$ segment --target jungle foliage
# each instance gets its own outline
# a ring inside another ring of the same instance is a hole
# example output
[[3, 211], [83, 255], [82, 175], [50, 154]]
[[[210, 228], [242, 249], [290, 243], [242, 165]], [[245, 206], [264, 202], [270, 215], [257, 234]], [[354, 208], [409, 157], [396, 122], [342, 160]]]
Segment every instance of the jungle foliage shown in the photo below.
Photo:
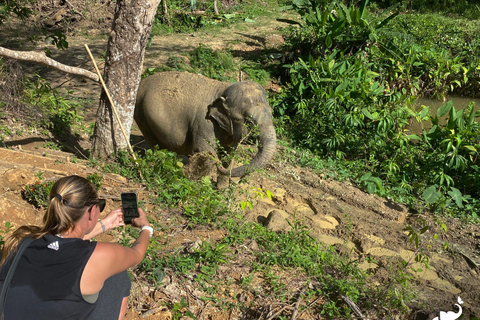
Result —
[[[420, 15], [413, 13], [398, 15], [389, 10], [379, 11], [389, 1], [376, 1], [371, 8], [365, 0], [351, 5], [350, 1], [295, 0], [287, 5], [302, 16], [302, 23], [286, 31], [283, 68], [246, 60], [236, 64], [229, 52], [216, 52], [203, 45], [190, 53], [188, 65], [181, 59], [171, 58], [167, 68], [200, 73], [221, 80], [231, 80], [230, 74], [242, 69], [252, 79], [263, 82], [270, 73], [283, 82], [284, 89], [280, 94], [269, 96], [277, 122], [277, 130], [284, 144], [297, 147], [294, 163], [309, 166], [337, 179], [350, 179], [369, 192], [392, 198], [420, 209], [427, 208], [471, 218], [477, 217], [480, 207], [478, 186], [479, 113], [473, 104], [461, 111], [448, 101], [434, 114], [426, 107], [417, 110], [413, 102], [421, 95], [443, 98], [448, 94], [474, 89], [479, 77], [478, 48], [475, 32], [479, 28], [477, 22], [443, 17], [435, 13]], [[353, 314], [340, 299], [338, 294], [345, 294], [362, 308], [381, 305], [386, 310], [406, 310], [405, 304], [410, 301], [409, 279], [406, 273], [390, 280], [402, 286], [389, 289], [367, 287], [365, 276], [349, 258], [340, 256], [331, 249], [326, 251], [295, 221], [291, 221], [291, 232], [276, 233], [257, 223], [247, 222], [240, 214], [234, 215], [239, 206], [229, 194], [215, 190], [208, 178], [193, 182], [185, 178], [175, 153], [149, 149], [135, 161], [127, 153], [120, 153], [115, 162], [101, 166], [107, 172], [115, 172], [134, 181], [142, 181], [154, 196], [151, 200], [155, 205], [179, 208], [187, 218], [186, 227], [191, 228], [196, 224], [226, 228], [228, 235], [217, 242], [207, 240], [189, 254], [183, 250], [163, 251], [169, 232], [153, 238], [146, 258], [136, 270], [148, 276], [151, 285], [160, 285], [167, 269], [186, 274], [196, 272], [196, 281], [207, 294], [206, 298], [215, 301], [216, 288], [229, 285], [214, 275], [218, 267], [233, 257], [235, 246], [253, 239], [259, 246], [250, 273], [239, 281], [253, 295], [258, 294], [251, 284], [253, 275], [260, 275], [265, 279], [272, 296], [285, 299], [285, 282], [274, 273], [274, 267], [290, 268], [306, 276], [311, 285], [304, 294], [310, 300], [319, 295], [329, 297], [317, 312], [331, 318], [347, 318]], [[83, 122], [74, 101], [61, 95], [40, 78], [17, 86], [8, 92], [19, 92], [7, 101], [2, 95], [0, 106], [1, 112], [21, 104], [35, 105], [42, 115], [42, 127], [54, 133], [66, 132]], [[26, 188], [25, 199], [40, 204], [48, 193], [49, 184], [39, 182]], [[186, 28], [209, 25], [215, 19], [190, 13], [179, 16], [186, 20]], [[223, 23], [232, 21], [237, 17], [250, 20], [260, 8], [237, 3], [233, 10], [244, 10], [245, 15], [224, 16]], [[422, 133], [409, 132], [409, 122], [422, 119], [426, 129]], [[179, 317], [186, 306], [183, 301], [170, 307]], [[215, 18], [211, 3], [195, 5]], [[0, 65], [0, 77], [12, 71], [13, 66]], [[0, 127], [0, 144], [4, 135], [9, 135], [8, 127]], [[156, 229], [169, 227], [154, 221]], [[101, 165], [92, 158], [91, 166]], [[397, 10], [406, 5], [402, 1]], [[95, 182], [102, 178], [92, 177]]]
[[[436, 16], [405, 15], [399, 16], [391, 9], [373, 14], [368, 9], [368, 1], [362, 0], [358, 6], [334, 2], [321, 6], [323, 1], [293, 0], [292, 7], [302, 16], [301, 26], [292, 28], [287, 37], [287, 50], [290, 54], [289, 63], [283, 65], [290, 75], [284, 80], [286, 88], [274, 101], [274, 109], [284, 136], [326, 160], [335, 158], [337, 170], [344, 172], [367, 190], [415, 206], [421, 197], [430, 209], [477, 218], [480, 211], [479, 192], [475, 186], [479, 183], [478, 151], [480, 147], [478, 112], [472, 104], [464, 110], [459, 110], [449, 101], [434, 115], [429, 115], [429, 107], [418, 110], [413, 103], [420, 95], [444, 99], [447, 94], [478, 85], [480, 58], [475, 39], [469, 31], [475, 29], [463, 20], [463, 27], [455, 27], [453, 22], [446, 24], [443, 18]], [[415, 118], [429, 128], [417, 133], [409, 132], [409, 125]], [[440, 117], [447, 117], [446, 124], [439, 122]]]

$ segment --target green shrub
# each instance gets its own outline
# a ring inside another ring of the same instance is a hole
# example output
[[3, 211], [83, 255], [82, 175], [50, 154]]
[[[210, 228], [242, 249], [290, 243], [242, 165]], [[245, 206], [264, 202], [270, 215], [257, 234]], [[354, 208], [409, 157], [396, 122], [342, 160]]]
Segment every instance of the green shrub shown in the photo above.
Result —
[[153, 202], [160, 205], [175, 206], [182, 206], [186, 216], [190, 217], [193, 221], [201, 223], [210, 223], [215, 221], [226, 212], [226, 206], [224, 202], [224, 195], [213, 186], [209, 177], [205, 177], [199, 181], [193, 181], [184, 177], [183, 170], [183, 163], [178, 159], [176, 153], [156, 148], [146, 150], [144, 156], [138, 156], [136, 161], [124, 152], [119, 153], [116, 164], [110, 164], [104, 168], [108, 171], [112, 171], [138, 181], [145, 183], [147, 188], [154, 193]]
[[[366, 1], [362, 1], [359, 9], [335, 4], [336, 15], [327, 7], [327, 13], [313, 9], [300, 12], [308, 21], [291, 35], [290, 40], [312, 44], [312, 40], [306, 34], [314, 35], [318, 46], [310, 49], [308, 58], [299, 57], [292, 63], [285, 66], [290, 71], [285, 90], [273, 100], [274, 112], [280, 124], [282, 134], [299, 146], [307, 148], [327, 161], [336, 158], [336, 171], [356, 182], [370, 192], [389, 197], [414, 206], [421, 197], [431, 209], [458, 214], [462, 212], [471, 217], [477, 217], [479, 193], [473, 187], [477, 182], [478, 170], [475, 160], [479, 149], [477, 115], [472, 108], [464, 111], [456, 110], [450, 103], [441, 108], [442, 115], [448, 114], [448, 124], [443, 127], [439, 125], [437, 118], [427, 118], [428, 110], [418, 113], [413, 108], [413, 101], [420, 95], [428, 95], [441, 98], [475, 80], [477, 67], [475, 63], [467, 65], [466, 60], [426, 40], [422, 42], [410, 32], [402, 34], [398, 23], [393, 31], [385, 31], [380, 27], [392, 18], [376, 18], [364, 12]], [[406, 129], [412, 117], [434, 122], [433, 128], [422, 136], [410, 135]], [[348, 17], [345, 13], [355, 13], [356, 20]], [[434, 32], [426, 28], [425, 35]], [[305, 5], [311, 2], [301, 1]]]
[[49, 196], [51, 188], [53, 187], [54, 181], [44, 182], [37, 181], [33, 184], [26, 185], [24, 190], [23, 195], [26, 201], [33, 205], [37, 208], [47, 208], [49, 204]]
[[214, 51], [211, 47], [201, 44], [189, 54], [190, 58], [190, 65], [195, 73], [200, 73], [210, 78], [222, 81], [230, 79], [229, 73], [230, 73], [236, 70], [236, 65], [231, 54], [227, 51]]
[[402, 11], [417, 11], [421, 13], [442, 13], [446, 15], [455, 14], [472, 19], [478, 19], [480, 16], [480, 11], [478, 8], [478, 4], [476, 0], [399, 0], [373, 0], [371, 1], [383, 9], [398, 4]]

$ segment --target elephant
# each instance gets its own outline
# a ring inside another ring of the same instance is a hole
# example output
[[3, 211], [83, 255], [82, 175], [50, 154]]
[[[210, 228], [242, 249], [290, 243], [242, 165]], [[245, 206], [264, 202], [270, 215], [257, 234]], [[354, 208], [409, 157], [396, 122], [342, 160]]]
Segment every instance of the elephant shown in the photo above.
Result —
[[229, 174], [233, 177], [240, 177], [258, 168], [264, 167], [272, 158], [276, 150], [276, 137], [271, 108], [268, 103], [265, 90], [259, 84], [250, 81], [229, 83], [211, 79], [201, 75], [184, 72], [173, 71], [156, 73], [143, 79], [139, 86], [135, 107], [134, 118], [146, 141], [151, 146], [155, 146], [175, 152], [180, 155], [190, 156], [199, 152], [211, 152], [216, 153], [219, 146], [223, 147], [225, 151], [230, 152], [240, 143], [243, 137], [244, 125], [249, 122], [257, 126], [259, 130], [259, 148], [257, 153], [248, 165], [244, 165], [228, 170], [222, 167], [217, 168], [223, 174]]

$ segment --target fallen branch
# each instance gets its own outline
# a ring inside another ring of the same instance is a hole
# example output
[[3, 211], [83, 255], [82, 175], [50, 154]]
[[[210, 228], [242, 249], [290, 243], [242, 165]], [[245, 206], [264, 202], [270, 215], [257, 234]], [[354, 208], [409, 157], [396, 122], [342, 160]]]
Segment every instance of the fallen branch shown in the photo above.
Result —
[[26, 51], [16, 51], [0, 47], [0, 56], [17, 60], [34, 62], [45, 65], [52, 68], [71, 74], [82, 76], [92, 80], [96, 82], [100, 82], [98, 75], [85, 69], [69, 66], [63, 64], [50, 58], [48, 58], [44, 52]]
[[292, 308], [291, 307], [290, 305], [286, 305], [281, 308], [274, 314], [268, 318], [266, 319], [269, 320], [273, 320], [275, 318], [282, 312], [286, 309]]
[[317, 298], [306, 306], [299, 315], [299, 317], [309, 308], [313, 305], [319, 300], [323, 297], [322, 296], [318, 296]]
[[297, 301], [295, 305], [294, 310], [291, 317], [291, 320], [295, 320], [297, 318], [298, 314], [299, 306], [302, 299], [302, 297], [303, 291], [301, 292], [299, 292]]
[[361, 319], [365, 319], [365, 318], [356, 304], [347, 296], [341, 295], [341, 297], [347, 304], [356, 315]]

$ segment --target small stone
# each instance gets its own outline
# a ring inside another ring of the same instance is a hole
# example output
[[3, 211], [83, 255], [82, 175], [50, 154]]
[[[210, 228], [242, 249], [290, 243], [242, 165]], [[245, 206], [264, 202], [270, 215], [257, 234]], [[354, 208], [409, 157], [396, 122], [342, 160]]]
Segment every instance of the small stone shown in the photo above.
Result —
[[304, 204], [301, 204], [297, 206], [295, 210], [296, 212], [307, 216], [311, 216], [315, 215], [315, 213], [308, 205]]
[[288, 217], [288, 213], [284, 212], [286, 211], [274, 209], [269, 213], [265, 222], [265, 226], [269, 229], [273, 231], [286, 231], [290, 230], [290, 226], [286, 220]]
[[398, 256], [398, 253], [391, 250], [380, 247], [375, 247], [366, 251], [366, 254], [369, 254], [375, 256], [387, 256], [391, 257]]

